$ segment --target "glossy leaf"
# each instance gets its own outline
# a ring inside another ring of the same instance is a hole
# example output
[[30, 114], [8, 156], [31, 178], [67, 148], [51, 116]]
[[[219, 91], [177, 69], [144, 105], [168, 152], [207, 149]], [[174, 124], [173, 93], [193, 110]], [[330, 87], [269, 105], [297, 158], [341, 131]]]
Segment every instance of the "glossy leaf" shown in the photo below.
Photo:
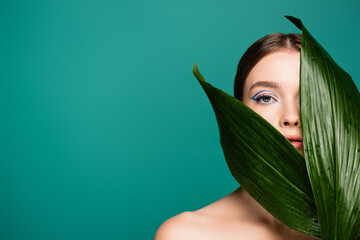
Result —
[[360, 94], [350, 75], [340, 68], [320, 44], [310, 34], [299, 19], [289, 16], [285, 16], [290, 20], [302, 31], [300, 82], [301, 122], [306, 164], [309, 175], [321, 225], [321, 235], [323, 240], [355, 240], [359, 234], [360, 228], [360, 108]]
[[263, 118], [240, 101], [226, 93], [218, 89], [207, 83], [194, 64], [193, 73], [205, 91], [211, 103], [215, 113], [219, 128], [221, 145], [229, 168], [233, 176], [247, 192], [269, 212], [279, 220], [290, 227], [306, 234], [319, 237], [320, 235], [320, 230], [314, 201], [304, 159], [298, 151], [282, 134]]

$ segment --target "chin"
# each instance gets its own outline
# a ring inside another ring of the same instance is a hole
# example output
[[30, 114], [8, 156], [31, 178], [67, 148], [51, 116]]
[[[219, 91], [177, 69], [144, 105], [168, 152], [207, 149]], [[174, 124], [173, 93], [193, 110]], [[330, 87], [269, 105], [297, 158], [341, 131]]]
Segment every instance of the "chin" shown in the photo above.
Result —
[[304, 154], [304, 149], [302, 148], [298, 150], [303, 157], [305, 157]]

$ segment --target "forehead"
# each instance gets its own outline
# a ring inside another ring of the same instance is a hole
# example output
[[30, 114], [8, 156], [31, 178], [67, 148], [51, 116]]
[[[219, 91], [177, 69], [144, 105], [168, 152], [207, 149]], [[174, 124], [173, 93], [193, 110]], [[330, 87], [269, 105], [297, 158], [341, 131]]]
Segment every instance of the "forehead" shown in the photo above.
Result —
[[253, 68], [250, 72], [247, 78], [244, 86], [244, 90], [248, 91], [262, 87], [277, 89], [291, 89], [298, 90], [299, 84], [300, 62], [300, 53], [296, 51], [288, 50], [279, 50], [263, 57]]

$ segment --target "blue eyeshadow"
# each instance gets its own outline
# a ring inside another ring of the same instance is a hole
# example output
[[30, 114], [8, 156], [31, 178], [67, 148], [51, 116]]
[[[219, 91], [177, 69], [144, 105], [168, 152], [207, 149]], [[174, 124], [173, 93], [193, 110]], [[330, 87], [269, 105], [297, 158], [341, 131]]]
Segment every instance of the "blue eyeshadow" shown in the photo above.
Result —
[[256, 98], [259, 93], [266, 91], [271, 92], [276, 96], [278, 97], [275, 93], [269, 90], [263, 90], [261, 91], [260, 91], [257, 93], [252, 97], [251, 98], [251, 99], [256, 101]]

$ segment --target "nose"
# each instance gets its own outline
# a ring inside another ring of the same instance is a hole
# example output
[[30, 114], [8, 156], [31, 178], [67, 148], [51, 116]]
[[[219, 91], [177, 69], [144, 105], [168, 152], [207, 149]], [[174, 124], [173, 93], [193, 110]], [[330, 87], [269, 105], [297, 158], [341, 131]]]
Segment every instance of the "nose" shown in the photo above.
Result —
[[293, 104], [290, 106], [285, 106], [283, 110], [283, 112], [280, 119], [280, 126], [283, 127], [301, 127], [300, 118], [300, 106], [297, 104]]

